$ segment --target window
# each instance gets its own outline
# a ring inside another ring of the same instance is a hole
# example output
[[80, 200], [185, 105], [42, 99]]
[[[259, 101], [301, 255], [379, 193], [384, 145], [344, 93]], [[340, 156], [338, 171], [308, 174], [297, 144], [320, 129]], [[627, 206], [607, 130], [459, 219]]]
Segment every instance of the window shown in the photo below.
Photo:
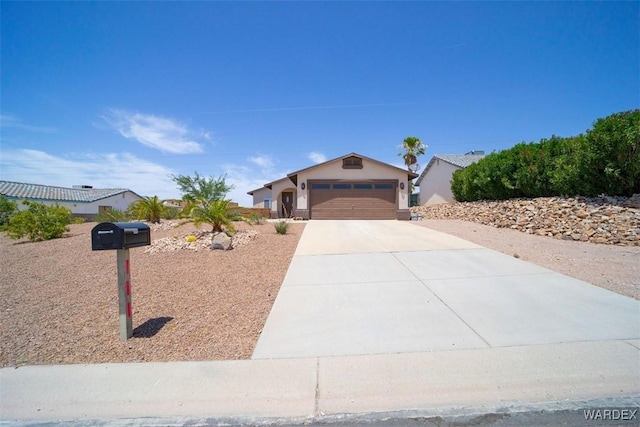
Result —
[[326, 183], [315, 183], [310, 187], [313, 189], [330, 189], [330, 184]]
[[353, 156], [342, 159], [344, 160], [343, 161], [343, 169], [362, 169], [363, 167], [361, 158]]
[[264, 204], [264, 208], [269, 209], [271, 209], [271, 198], [267, 197], [265, 197], [263, 202]]
[[104, 212], [110, 211], [112, 210], [112, 206], [98, 206], [98, 209], [99, 213]]
[[333, 184], [333, 189], [351, 189], [351, 184], [337, 183], [335, 184]]
[[354, 184], [354, 189], [363, 190], [369, 190], [373, 188], [373, 185], [369, 183], [358, 183]]
[[375, 189], [393, 189], [393, 184], [389, 183], [381, 183], [379, 184], [375, 184]]

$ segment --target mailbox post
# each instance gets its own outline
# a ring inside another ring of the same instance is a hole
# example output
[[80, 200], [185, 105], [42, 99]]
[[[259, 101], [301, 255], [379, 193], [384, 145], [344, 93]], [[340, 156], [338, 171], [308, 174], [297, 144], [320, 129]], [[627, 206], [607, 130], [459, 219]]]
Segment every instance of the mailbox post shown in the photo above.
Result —
[[133, 336], [132, 325], [131, 284], [131, 272], [129, 248], [150, 245], [150, 229], [145, 223], [135, 223], [117, 222], [115, 223], [101, 223], [92, 228], [92, 250], [117, 250], [117, 264], [120, 331], [120, 339], [125, 340]]
[[125, 341], [133, 336], [132, 324], [131, 290], [130, 257], [129, 249], [118, 249], [117, 254], [118, 286], [120, 338]]

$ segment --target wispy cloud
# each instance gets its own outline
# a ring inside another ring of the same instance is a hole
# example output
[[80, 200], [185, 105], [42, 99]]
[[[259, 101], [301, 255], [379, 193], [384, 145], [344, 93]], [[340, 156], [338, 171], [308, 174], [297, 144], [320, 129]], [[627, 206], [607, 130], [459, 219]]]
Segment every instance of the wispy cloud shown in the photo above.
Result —
[[310, 152], [307, 157], [313, 162], [317, 164], [327, 161], [327, 159], [325, 155], [321, 153], [317, 152]]
[[0, 127], [5, 128], [13, 128], [36, 132], [55, 132], [55, 129], [51, 127], [37, 126], [26, 124], [18, 117], [14, 115], [8, 114], [0, 114]]
[[262, 168], [263, 169], [271, 169], [274, 165], [273, 161], [270, 156], [266, 155], [256, 155], [258, 156], [249, 157], [247, 160], [252, 163]]
[[103, 116], [104, 120], [126, 138], [133, 139], [146, 146], [165, 152], [178, 154], [199, 153], [203, 151], [201, 144], [193, 139], [197, 136], [206, 139], [210, 139], [209, 132], [200, 132], [196, 135], [184, 124], [174, 119], [154, 115], [131, 112], [112, 108], [107, 115]]
[[246, 194], [249, 191], [263, 187], [266, 183], [274, 181], [281, 178], [286, 177], [287, 172], [283, 171], [277, 171], [272, 168], [264, 168], [259, 166], [256, 168], [249, 164], [242, 165], [228, 163], [222, 166], [227, 179], [226, 182], [233, 185], [234, 189], [228, 194], [229, 198], [237, 202], [242, 206], [252, 206], [252, 197]]
[[128, 153], [116, 154], [86, 154], [63, 157], [36, 150], [25, 149], [7, 150], [3, 149], [0, 158], [0, 177], [5, 180], [67, 187], [78, 184], [85, 184], [92, 185], [97, 188], [127, 188], [141, 195], [149, 196], [156, 195], [162, 198], [179, 198], [179, 192], [175, 184], [168, 175], [176, 174], [176, 171], [140, 158]]

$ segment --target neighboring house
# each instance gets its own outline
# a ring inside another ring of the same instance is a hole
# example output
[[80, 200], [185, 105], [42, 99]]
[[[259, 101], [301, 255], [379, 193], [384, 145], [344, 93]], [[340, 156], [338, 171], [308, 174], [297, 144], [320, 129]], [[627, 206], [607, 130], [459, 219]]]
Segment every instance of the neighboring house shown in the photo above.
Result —
[[415, 183], [420, 188], [419, 193], [419, 203], [422, 205], [428, 205], [451, 202], [455, 201], [454, 197], [451, 190], [451, 181], [453, 173], [458, 170], [463, 169], [476, 162], [485, 156], [483, 151], [473, 151], [462, 155], [434, 155]]
[[253, 198], [253, 206], [257, 208], [270, 208], [272, 218], [295, 217], [306, 219], [410, 219], [409, 204], [410, 180], [419, 176], [406, 170], [355, 153], [351, 153], [292, 173], [281, 179], [268, 183], [264, 187], [248, 192]]
[[[0, 194], [11, 200], [18, 202], [25, 200], [41, 202], [47, 205], [52, 205], [56, 203], [71, 210], [73, 215], [91, 219], [100, 212], [115, 209], [124, 211], [135, 201], [142, 199], [142, 197], [128, 189], [96, 189], [86, 185], [75, 186], [71, 188], [4, 181], [0, 181]], [[22, 210], [26, 208], [19, 202], [17, 207]]]

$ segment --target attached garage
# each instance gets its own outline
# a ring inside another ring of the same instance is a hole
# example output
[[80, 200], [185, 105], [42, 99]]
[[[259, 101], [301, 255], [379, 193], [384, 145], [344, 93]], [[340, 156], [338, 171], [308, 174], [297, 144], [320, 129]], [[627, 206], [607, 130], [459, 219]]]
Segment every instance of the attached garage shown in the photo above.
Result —
[[310, 217], [314, 219], [395, 219], [397, 210], [396, 191], [396, 182], [338, 181], [309, 181]]
[[372, 219], [377, 220], [400, 219], [409, 219], [410, 182], [418, 175], [401, 168], [355, 153], [351, 153], [289, 174], [282, 179], [265, 184], [264, 189], [257, 189], [249, 192], [254, 198], [254, 206], [261, 206], [268, 195], [271, 201], [271, 218], [279, 218], [290, 216], [297, 218], [318, 220], [327, 219]]

